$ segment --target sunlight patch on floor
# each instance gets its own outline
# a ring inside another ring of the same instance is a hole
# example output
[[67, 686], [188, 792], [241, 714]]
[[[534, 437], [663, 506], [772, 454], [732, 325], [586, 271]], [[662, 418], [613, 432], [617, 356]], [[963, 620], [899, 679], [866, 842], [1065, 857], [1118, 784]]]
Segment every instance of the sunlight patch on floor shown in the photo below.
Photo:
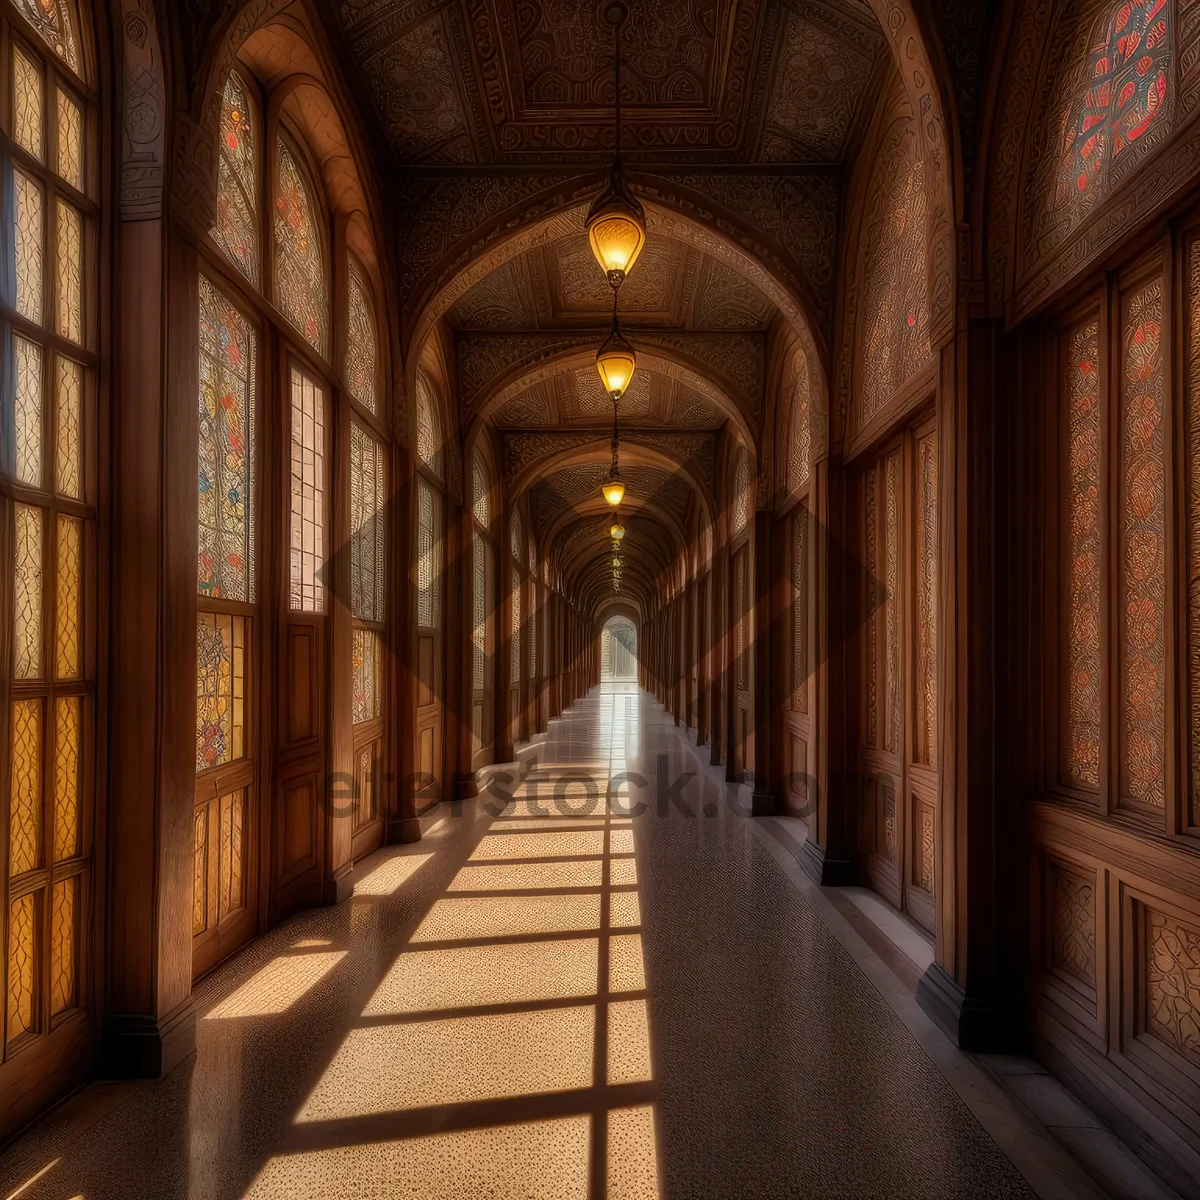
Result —
[[531, 889], [598, 887], [602, 886], [603, 860], [598, 858], [592, 860], [480, 865], [463, 867], [457, 874], [447, 890], [451, 892], [476, 891], [509, 891]]
[[[448, 1018], [352, 1029], [300, 1112], [299, 1122], [330, 1120], [411, 1109], [587, 1088], [592, 1084], [596, 1010], [592, 1004], [536, 1011]], [[622, 1036], [634, 1039], [637, 1030], [626, 1020]], [[632, 1060], [627, 1049], [621, 1061]]]
[[574, 938], [556, 941], [530, 942], [411, 951], [398, 956], [364, 1010], [364, 1016], [372, 1017], [590, 996], [595, 993], [598, 965], [599, 943], [597, 938]]
[[476, 898], [444, 898], [436, 901], [412, 938], [412, 943], [465, 940], [522, 935], [532, 935], [595, 930], [600, 927], [600, 896], [596, 893], [525, 897], [499, 896]]
[[658, 1185], [655, 1120], [653, 1106], [645, 1106], [611, 1110], [607, 1115], [607, 1200], [657, 1200], [660, 1193]]
[[394, 893], [416, 873], [434, 854], [406, 854], [393, 856], [381, 863], [361, 879], [355, 882], [353, 894], [357, 897], [390, 895]]
[[268, 1161], [242, 1200], [362, 1200], [366, 1197], [386, 1197], [390, 1200], [566, 1200], [587, 1199], [591, 1117], [570, 1117], [344, 1147], [277, 1157]]
[[286, 1011], [319, 982], [346, 956], [346, 950], [281, 956], [271, 961], [240, 987], [205, 1014], [204, 1019], [226, 1019], [275, 1015]]
[[604, 829], [590, 830], [563, 830], [544, 833], [534, 832], [489, 834], [483, 837], [471, 857], [472, 861], [483, 860], [596, 856], [604, 853]]

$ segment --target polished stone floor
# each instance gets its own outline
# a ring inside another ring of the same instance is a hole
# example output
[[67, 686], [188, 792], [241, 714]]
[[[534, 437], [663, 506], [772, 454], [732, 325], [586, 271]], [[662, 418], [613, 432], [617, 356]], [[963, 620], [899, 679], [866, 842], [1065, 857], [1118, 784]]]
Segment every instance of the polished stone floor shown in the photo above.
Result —
[[727, 788], [657, 703], [628, 684], [603, 684], [522, 755], [524, 780], [445, 814], [418, 845], [387, 848], [360, 865], [353, 898], [339, 907], [301, 913], [235, 957], [198, 987], [198, 1052], [162, 1082], [98, 1085], [85, 1090], [0, 1157], [0, 1196], [32, 1200], [437, 1198], [441, 1200], [611, 1200], [806, 1197], [1065, 1197], [1098, 1195], [1050, 1138], [923, 1018], [905, 989], [761, 826], [740, 813], [737, 790]]

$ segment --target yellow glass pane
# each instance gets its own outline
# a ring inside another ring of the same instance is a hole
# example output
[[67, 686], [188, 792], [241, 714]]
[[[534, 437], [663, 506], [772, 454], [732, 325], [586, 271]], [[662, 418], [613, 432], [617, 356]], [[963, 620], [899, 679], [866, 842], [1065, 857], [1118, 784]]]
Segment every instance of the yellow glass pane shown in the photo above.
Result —
[[81, 437], [82, 370], [79, 364], [59, 356], [57, 363], [56, 396], [57, 422], [57, 434], [55, 450], [55, 481], [58, 493], [73, 498], [82, 498]]
[[43, 112], [42, 75], [38, 67], [18, 46], [13, 45], [13, 120], [15, 140], [24, 149], [41, 162], [43, 154]]
[[80, 600], [82, 553], [82, 525], [80, 519], [59, 515], [57, 523], [56, 602], [55, 638], [56, 674], [59, 679], [78, 679], [80, 672]]
[[57, 295], [56, 326], [61, 335], [77, 343], [82, 342], [82, 220], [78, 211], [60, 199], [57, 208], [56, 280]]
[[41, 792], [42, 702], [38, 699], [14, 701], [12, 708], [11, 735], [10, 860], [11, 876], [17, 876], [37, 867], [41, 859]]
[[42, 424], [43, 352], [40, 346], [21, 337], [13, 335], [14, 374], [14, 411], [16, 464], [16, 479], [37, 488], [42, 486]]
[[76, 696], [58, 697], [55, 703], [54, 816], [54, 859], [60, 861], [75, 856], [80, 850], [79, 793], [80, 739], [81, 723], [81, 699]]
[[19, 314], [40, 325], [42, 318], [43, 276], [43, 239], [44, 203], [42, 191], [33, 180], [18, 170], [13, 171], [14, 199], [14, 249], [16, 284], [16, 306]]
[[51, 930], [51, 1016], [76, 1006], [76, 961], [78, 893], [78, 877], [73, 877], [55, 884], [53, 891]]
[[25, 894], [10, 905], [8, 960], [7, 1042], [10, 1044], [26, 1033], [37, 1032], [36, 989], [37, 923], [36, 896]]
[[222, 920], [229, 914], [244, 906], [243, 860], [245, 797], [245, 788], [220, 798], [220, 858], [219, 867], [220, 893], [218, 919]]
[[17, 679], [39, 678], [41, 674], [42, 616], [42, 567], [43, 513], [41, 509], [26, 505], [14, 505], [14, 674]]
[[82, 117], [80, 108], [67, 93], [59, 88], [57, 96], [58, 122], [58, 143], [57, 166], [59, 175], [72, 186], [79, 190], [83, 190]]
[[197, 735], [196, 768], [198, 772], [239, 759], [244, 754], [245, 688], [245, 619], [225, 614], [199, 612], [197, 616]]

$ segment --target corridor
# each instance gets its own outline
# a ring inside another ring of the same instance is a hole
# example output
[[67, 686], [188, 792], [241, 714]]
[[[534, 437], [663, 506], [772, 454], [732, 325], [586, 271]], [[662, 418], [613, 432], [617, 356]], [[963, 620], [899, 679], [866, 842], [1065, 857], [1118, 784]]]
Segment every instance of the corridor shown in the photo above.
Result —
[[197, 1052], [160, 1082], [92, 1084], [0, 1158], [0, 1197], [27, 1200], [430, 1198], [512, 1200], [862, 1196], [999, 1197], [1099, 1195], [1046, 1132], [1011, 1105], [988, 1071], [953, 1048], [816, 887], [789, 868], [786, 844], [741, 814], [738, 793], [715, 780], [662, 706], [630, 682], [597, 686], [520, 754], [525, 775], [508, 804], [498, 799], [504, 781], [457, 811], [441, 805], [420, 843], [377, 851], [356, 872], [353, 898], [337, 907], [305, 911], [251, 944], [196, 988]]

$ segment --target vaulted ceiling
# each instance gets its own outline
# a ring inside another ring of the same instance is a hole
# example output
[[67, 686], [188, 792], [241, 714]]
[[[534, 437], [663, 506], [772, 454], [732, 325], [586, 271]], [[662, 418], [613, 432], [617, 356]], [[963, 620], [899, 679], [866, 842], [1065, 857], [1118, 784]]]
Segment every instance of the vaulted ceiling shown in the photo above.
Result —
[[[527, 499], [531, 520], [578, 601], [593, 603], [604, 593], [609, 545], [599, 486], [607, 472], [612, 410], [591, 361], [611, 319], [612, 293], [589, 251], [582, 216], [614, 149], [613, 33], [605, 18], [610, 0], [340, 0], [340, 13], [349, 44], [397, 161], [401, 307], [423, 337], [440, 321], [453, 345], [461, 422], [493, 426], [509, 487]], [[620, 295], [621, 324], [639, 350], [639, 372], [620, 405], [629, 587], [644, 598], [686, 542], [693, 520], [711, 513], [718, 439], [729, 436], [753, 448], [764, 420], [769, 341], [776, 327], [808, 321], [816, 340], [830, 337], [840, 193], [890, 66], [890, 51], [866, 0], [630, 0], [622, 41], [622, 155], [648, 208], [648, 243]], [[702, 231], [655, 200], [674, 188], [737, 218], [747, 233], [737, 248], [717, 231]], [[551, 186], [570, 198], [534, 235], [479, 233]], [[783, 273], [803, 292], [803, 313], [785, 306], [769, 281]]]

